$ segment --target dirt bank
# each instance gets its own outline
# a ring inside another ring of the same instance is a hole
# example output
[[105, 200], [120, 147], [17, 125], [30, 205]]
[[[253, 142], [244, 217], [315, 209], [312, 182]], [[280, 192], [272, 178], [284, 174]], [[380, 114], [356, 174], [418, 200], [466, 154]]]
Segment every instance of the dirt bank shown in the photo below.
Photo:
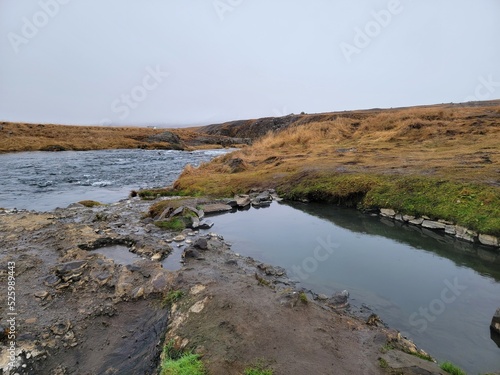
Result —
[[[351, 316], [330, 301], [313, 301], [309, 294], [307, 304], [281, 269], [233, 253], [220, 236], [204, 231], [184, 233], [192, 243], [198, 238], [206, 239], [206, 248], [191, 252], [185, 266], [178, 271], [166, 271], [160, 263], [172, 250], [187, 247], [187, 242], [170, 242], [172, 234], [155, 227], [145, 215], [151, 203], [135, 199], [108, 206], [59, 209], [51, 213], [17, 212], [0, 214], [0, 283], [7, 286], [8, 262], [15, 262], [16, 282], [16, 337], [17, 353], [15, 369], [8, 371], [8, 340], [3, 334], [0, 349], [0, 366], [5, 374], [157, 374], [163, 343], [173, 340], [177, 346], [200, 353], [210, 374], [242, 374], [245, 368], [258, 362], [274, 370], [274, 374], [442, 374], [436, 365], [393, 348], [416, 349], [394, 331], [379, 325], [369, 325], [363, 320]], [[132, 264], [120, 264], [97, 253], [93, 249], [109, 245], [121, 246], [124, 252], [132, 251], [143, 257]], [[168, 292], [182, 290], [185, 296], [170, 308], [163, 301]], [[7, 327], [6, 292], [0, 295], [1, 317], [0, 326]]]

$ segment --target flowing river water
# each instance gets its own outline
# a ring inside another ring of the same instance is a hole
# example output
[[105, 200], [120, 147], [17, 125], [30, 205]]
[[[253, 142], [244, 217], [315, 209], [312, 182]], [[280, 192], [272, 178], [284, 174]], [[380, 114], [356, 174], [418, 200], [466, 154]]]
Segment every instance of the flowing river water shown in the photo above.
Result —
[[[500, 305], [500, 252], [482, 246], [465, 243], [438, 233], [405, 225], [349, 209], [342, 209], [322, 204], [273, 204], [269, 208], [235, 212], [214, 217], [215, 230], [233, 244], [233, 251], [285, 268], [291, 278], [299, 281], [301, 286], [328, 295], [344, 290], [349, 290], [352, 310], [374, 312], [391, 327], [399, 330], [441, 361], [450, 360], [472, 374], [492, 372], [500, 369], [500, 338], [491, 336], [489, 326], [493, 314]], [[161, 186], [172, 183], [187, 163], [196, 165], [228, 151], [214, 150], [190, 152], [171, 151], [114, 150], [99, 151], [51, 153], [36, 152], [0, 155], [0, 207], [24, 209], [49, 210], [85, 199], [91, 199], [109, 203], [125, 198], [132, 189]]]

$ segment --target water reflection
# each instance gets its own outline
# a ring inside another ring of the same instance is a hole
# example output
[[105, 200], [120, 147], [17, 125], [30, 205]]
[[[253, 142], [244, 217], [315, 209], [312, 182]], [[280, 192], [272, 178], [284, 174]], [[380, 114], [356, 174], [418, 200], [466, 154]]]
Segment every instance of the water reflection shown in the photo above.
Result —
[[269, 208], [231, 213], [214, 218], [216, 230], [232, 243], [234, 251], [285, 268], [290, 276], [300, 280], [302, 286], [327, 295], [346, 289], [351, 293], [350, 304], [355, 307], [368, 306], [390, 326], [399, 330], [410, 337], [421, 347], [429, 351], [440, 361], [450, 360], [471, 373], [494, 371], [500, 368], [500, 351], [490, 332], [489, 326], [494, 312], [500, 305], [500, 287], [499, 252], [491, 249], [457, 240], [453, 237], [362, 213], [358, 211], [320, 204], [274, 204]]
[[443, 232], [434, 231], [381, 217], [374, 217], [356, 210], [327, 206], [320, 204], [288, 203], [288, 205], [321, 219], [325, 219], [340, 227], [359, 233], [383, 236], [420, 250], [431, 252], [451, 260], [458, 266], [465, 266], [473, 269], [482, 275], [494, 278], [496, 282], [500, 280], [500, 250], [478, 244], [473, 244], [457, 239], [453, 236], [447, 235]]

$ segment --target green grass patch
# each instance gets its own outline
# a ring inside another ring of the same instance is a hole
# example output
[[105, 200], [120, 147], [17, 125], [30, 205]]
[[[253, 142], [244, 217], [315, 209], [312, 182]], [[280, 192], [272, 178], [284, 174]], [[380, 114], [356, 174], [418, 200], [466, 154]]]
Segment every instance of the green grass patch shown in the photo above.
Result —
[[160, 375], [205, 375], [206, 373], [205, 367], [197, 354], [183, 354], [180, 358], [176, 359], [172, 359], [168, 358], [162, 362]]
[[495, 187], [468, 183], [461, 183], [443, 180], [419, 177], [402, 178], [386, 180], [374, 186], [367, 193], [363, 201], [364, 207], [371, 207], [392, 208], [404, 214], [419, 216], [426, 215], [434, 219], [444, 219], [465, 227], [485, 234], [500, 235], [500, 189]]
[[176, 231], [181, 231], [186, 228], [186, 224], [182, 217], [175, 217], [169, 220], [155, 222], [155, 225], [160, 228], [165, 230]]
[[500, 236], [500, 188], [491, 186], [469, 183], [465, 183], [419, 176], [405, 177], [385, 176], [358, 174], [318, 174], [310, 173], [300, 176], [294, 175], [289, 178], [290, 182], [285, 182], [278, 188], [278, 192], [287, 199], [294, 200], [307, 199], [311, 201], [327, 202], [347, 206], [357, 206], [361, 208], [391, 208], [403, 214], [418, 216], [425, 215], [434, 219], [441, 219], [449, 221], [480, 233]]
[[440, 367], [441, 369], [452, 375], [467, 375], [466, 372], [461, 369], [450, 362], [445, 362], [440, 365]]
[[162, 303], [163, 306], [170, 306], [174, 303], [178, 301], [184, 296], [184, 292], [181, 290], [175, 290], [173, 291], [169, 291], [163, 300]]
[[181, 196], [185, 195], [180, 191], [175, 190], [168, 188], [160, 188], [158, 189], [148, 189], [140, 190], [137, 194], [141, 199], [146, 200], [153, 200], [159, 197]]
[[[164, 359], [161, 364], [160, 375], [206, 375], [206, 370], [198, 355], [190, 353], [185, 353], [181, 350], [175, 348], [174, 341], [172, 340], [165, 344], [163, 351], [163, 355]], [[175, 295], [179, 291], [174, 291], [172, 295]]]
[[270, 368], [269, 367], [266, 363], [265, 359], [261, 358], [254, 361], [251, 366], [247, 367], [244, 371], [244, 375], [272, 375], [274, 374], [274, 370]]
[[389, 365], [385, 359], [381, 358], [379, 358], [379, 365], [380, 367], [385, 369], [389, 368]]
[[245, 369], [244, 374], [245, 375], [272, 375], [274, 374], [273, 370], [269, 369], [253, 368], [254, 367]]
[[299, 300], [304, 304], [308, 304], [308, 300], [307, 296], [305, 292], [300, 292], [299, 295]]
[[90, 208], [98, 206], [99, 206], [103, 205], [99, 202], [91, 200], [82, 200], [84, 201], [80, 201], [77, 203], [81, 204], [86, 207]]

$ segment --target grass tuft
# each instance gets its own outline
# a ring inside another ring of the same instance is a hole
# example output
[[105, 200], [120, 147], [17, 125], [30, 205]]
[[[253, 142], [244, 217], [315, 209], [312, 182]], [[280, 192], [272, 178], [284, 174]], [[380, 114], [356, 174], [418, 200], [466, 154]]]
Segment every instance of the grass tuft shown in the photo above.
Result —
[[299, 300], [304, 304], [308, 304], [308, 299], [306, 293], [302, 291], [302, 292], [299, 293]]
[[440, 365], [440, 367], [441, 369], [452, 375], [467, 375], [466, 372], [461, 369], [450, 362], [445, 362]]
[[182, 217], [174, 217], [174, 218], [167, 220], [154, 222], [156, 226], [162, 229], [167, 230], [178, 232], [183, 230], [186, 228], [186, 224]]
[[205, 375], [206, 373], [205, 368], [198, 355], [192, 354], [187, 353], [182, 355], [179, 359], [173, 359], [167, 358], [162, 362], [160, 375]]
[[275, 372], [271, 369], [252, 368], [246, 368], [244, 372], [245, 375], [273, 375], [274, 373]]
[[385, 369], [389, 368], [389, 365], [385, 359], [381, 358], [379, 358], [379, 365], [380, 367]]
[[90, 208], [98, 206], [99, 206], [103, 205], [99, 202], [91, 200], [82, 200], [84, 201], [80, 201], [77, 203], [81, 204], [86, 207]]
[[184, 292], [181, 290], [175, 290], [173, 291], [169, 291], [163, 300], [162, 303], [163, 306], [170, 306], [174, 303], [178, 301], [184, 296]]

